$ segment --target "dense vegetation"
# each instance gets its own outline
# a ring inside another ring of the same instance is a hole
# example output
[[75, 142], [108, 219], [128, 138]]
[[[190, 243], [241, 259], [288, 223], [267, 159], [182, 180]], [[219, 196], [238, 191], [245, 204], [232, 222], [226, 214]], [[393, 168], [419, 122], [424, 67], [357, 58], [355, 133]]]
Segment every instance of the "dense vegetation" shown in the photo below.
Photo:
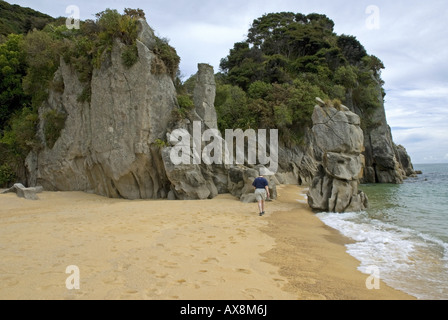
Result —
[[220, 129], [231, 128], [278, 128], [284, 142], [291, 145], [301, 143], [305, 128], [310, 127], [313, 108], [317, 96], [333, 104], [348, 103], [354, 104], [362, 114], [364, 128], [370, 124], [366, 120], [374, 109], [382, 105], [381, 88], [383, 83], [380, 77], [381, 71], [384, 67], [378, 58], [368, 55], [365, 49], [354, 36], [338, 35], [333, 32], [334, 22], [324, 15], [316, 14], [305, 15], [286, 12], [268, 14], [254, 21], [245, 41], [236, 43], [226, 58], [222, 59], [216, 101]]
[[[81, 21], [79, 29], [68, 29], [65, 24], [65, 19], [49, 19], [50, 23], [42, 26], [41, 30], [33, 27], [32, 29], [13, 27], [8, 17], [16, 17], [28, 14], [33, 15], [36, 19], [45, 16], [36, 14], [28, 9], [10, 5], [2, 1], [1, 20], [3, 24], [0, 29], [2, 35], [14, 31], [0, 40], [0, 187], [14, 180], [26, 157], [30, 151], [39, 149], [44, 142], [49, 149], [53, 147], [65, 125], [66, 115], [64, 110], [50, 110], [43, 114], [44, 141], [38, 141], [36, 134], [39, 121], [38, 113], [44, 102], [48, 97], [49, 89], [62, 93], [64, 89], [64, 82], [54, 77], [55, 73], [59, 66], [61, 57], [77, 71], [80, 82], [84, 84], [84, 89], [78, 98], [78, 102], [90, 102], [91, 82], [94, 68], [101, 68], [102, 63], [109, 59], [114, 42], [117, 38], [125, 46], [122, 51], [122, 64], [127, 67], [131, 67], [138, 61], [137, 38], [137, 20], [146, 16], [141, 9], [126, 9], [122, 15], [115, 10], [108, 9], [97, 14], [95, 20]], [[169, 45], [167, 40], [156, 38], [156, 58], [151, 71], [156, 74], [166, 73], [175, 78], [180, 60], [175, 50]], [[8, 12], [2, 10], [7, 7]], [[8, 27], [3, 27], [6, 23]]]
[[[381, 77], [382, 62], [374, 56], [368, 55], [365, 49], [354, 36], [334, 34], [334, 22], [324, 15], [316, 14], [307, 15], [284, 12], [267, 14], [252, 23], [245, 41], [235, 43], [228, 56], [221, 60], [221, 72], [216, 75], [217, 84], [216, 107], [218, 115], [218, 125], [221, 130], [234, 128], [278, 128], [283, 142], [289, 146], [303, 143], [304, 132], [310, 127], [315, 97], [319, 97], [336, 106], [342, 103], [355, 107], [360, 114], [364, 128], [375, 124], [369, 122], [369, 115], [382, 104], [381, 88], [383, 84]], [[144, 18], [145, 14], [141, 9], [125, 9], [124, 15], [110, 9], [97, 14], [95, 20], [82, 21], [79, 29], [67, 29], [64, 18], [55, 19], [26, 8], [10, 5], [0, 0], [0, 186], [14, 181], [28, 153], [45, 145], [52, 149], [65, 124], [66, 116], [63, 109], [46, 111], [43, 115], [44, 142], [36, 139], [36, 129], [39, 123], [38, 111], [48, 96], [49, 89], [59, 92], [64, 92], [64, 81], [53, 77], [59, 66], [61, 57], [76, 70], [84, 89], [78, 98], [79, 103], [90, 102], [92, 71], [109, 58], [114, 40], [119, 39], [124, 46], [122, 61], [125, 66], [132, 67], [139, 58], [136, 44], [137, 32], [137, 19]], [[150, 70], [156, 74], [166, 73], [172, 77], [178, 90], [179, 107], [176, 116], [180, 118], [185, 117], [193, 109], [192, 94], [194, 87], [193, 77], [183, 83], [176, 76], [180, 58], [167, 40], [157, 38], [154, 51], [157, 56]]]
[[47, 24], [54, 21], [55, 19], [47, 15], [31, 9], [22, 7], [18, 5], [12, 5], [2, 0], [0, 0], [0, 36], [6, 36], [12, 33], [19, 34], [26, 34], [30, 31], [34, 29], [42, 30]]

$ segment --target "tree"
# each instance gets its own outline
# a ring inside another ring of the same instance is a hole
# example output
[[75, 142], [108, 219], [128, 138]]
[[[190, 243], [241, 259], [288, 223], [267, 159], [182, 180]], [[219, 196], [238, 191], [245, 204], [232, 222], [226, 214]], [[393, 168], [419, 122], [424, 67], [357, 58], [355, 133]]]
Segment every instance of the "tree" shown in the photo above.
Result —
[[26, 55], [27, 69], [27, 74], [23, 80], [23, 86], [25, 93], [31, 96], [33, 105], [36, 109], [40, 107], [41, 103], [48, 97], [48, 90], [50, 83], [53, 78], [54, 74], [59, 66], [60, 56], [62, 48], [61, 40], [56, 39], [51, 33], [43, 31], [39, 31], [30, 32], [25, 38], [24, 47]]
[[24, 92], [22, 88], [22, 80], [26, 73], [26, 66], [25, 53], [23, 49], [23, 44], [24, 40], [22, 35], [16, 35], [12, 34], [7, 37], [7, 41], [0, 45], [0, 126], [0, 130], [4, 129], [7, 122], [13, 113], [18, 110], [29, 104], [30, 98]]
[[124, 11], [125, 15], [127, 15], [131, 17], [133, 19], [146, 19], [145, 16], [145, 12], [141, 9], [138, 8], [138, 9], [125, 8]]
[[367, 53], [364, 47], [354, 36], [342, 35], [338, 37], [337, 42], [338, 47], [341, 49], [345, 57], [350, 64], [358, 64], [361, 60], [361, 59], [367, 55]]

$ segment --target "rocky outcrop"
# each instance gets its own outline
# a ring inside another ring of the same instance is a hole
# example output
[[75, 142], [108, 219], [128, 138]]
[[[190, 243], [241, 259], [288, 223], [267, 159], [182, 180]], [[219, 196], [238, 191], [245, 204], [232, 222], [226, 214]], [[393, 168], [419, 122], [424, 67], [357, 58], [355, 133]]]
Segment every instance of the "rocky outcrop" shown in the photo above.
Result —
[[10, 188], [1, 192], [0, 193], [1, 194], [12, 193], [16, 193], [18, 197], [24, 198], [28, 200], [37, 200], [39, 199], [37, 195], [37, 194], [42, 192], [43, 190], [42, 186], [37, 187], [33, 187], [27, 188], [21, 184], [20, 183], [16, 183]]
[[[171, 113], [176, 107], [176, 92], [171, 77], [166, 74], [152, 74], [150, 65], [156, 57], [154, 52], [150, 50], [152, 30], [140, 20], [140, 33], [137, 41], [138, 61], [130, 68], [123, 65], [121, 56], [124, 48], [123, 44], [116, 41], [109, 56], [99, 69], [95, 69], [88, 91], [92, 91], [90, 102], [83, 102], [78, 98], [86, 91], [85, 84], [79, 82], [76, 71], [62, 60], [55, 77], [63, 82], [63, 92], [50, 91], [49, 99], [40, 110], [40, 126], [38, 134], [44, 146], [41, 150], [29, 155], [26, 162], [31, 175], [29, 185], [41, 184], [47, 190], [86, 191], [109, 197], [121, 197], [129, 199], [154, 199], [166, 197], [170, 187], [160, 156], [159, 149], [155, 142], [165, 138], [168, 125], [172, 117]], [[50, 109], [67, 114], [65, 125], [60, 137], [52, 148], [46, 145], [44, 137], [45, 115]]]
[[344, 106], [337, 107], [327, 106], [319, 99], [313, 114], [313, 126], [314, 142], [316, 150], [316, 158], [319, 162], [318, 169], [308, 192], [308, 203], [314, 210], [335, 212], [356, 211], [364, 210], [367, 206], [367, 196], [358, 189], [363, 167], [364, 159], [362, 155], [363, 147], [363, 133], [360, 127], [360, 118]]
[[218, 129], [217, 120], [217, 115], [216, 110], [214, 105], [216, 93], [216, 87], [214, 71], [213, 67], [207, 64], [198, 64], [198, 72], [196, 76], [196, 85], [194, 91], [194, 103], [196, 112], [202, 120], [207, 128], [214, 129]]
[[[210, 199], [216, 197], [220, 191], [227, 191], [223, 186], [227, 184], [227, 174], [224, 167], [216, 168], [205, 164], [201, 161], [194, 161], [193, 158], [197, 150], [195, 143], [200, 144], [200, 152], [204, 145], [202, 138], [202, 133], [208, 129], [213, 129], [217, 130], [217, 117], [214, 105], [216, 90], [213, 67], [206, 64], [198, 64], [198, 68], [193, 99], [195, 106], [187, 118], [177, 121], [167, 133], [168, 146], [162, 149], [162, 160], [166, 174], [170, 184], [169, 199], [191, 200], [200, 199]], [[187, 141], [182, 140], [191, 155], [181, 163], [174, 163], [171, 156], [174, 146], [179, 145], [178, 141], [171, 141], [171, 135], [173, 130], [184, 130]], [[194, 141], [193, 136], [196, 129], [199, 135], [199, 139]], [[200, 125], [194, 128], [194, 122]]]
[[[172, 112], [178, 108], [177, 95], [171, 76], [167, 74], [153, 74], [152, 64], [164, 62], [155, 54], [156, 41], [153, 31], [144, 20], [139, 20], [137, 44], [138, 60], [132, 67], [125, 67], [122, 62], [123, 44], [117, 40], [105, 58], [100, 69], [95, 69], [90, 84], [81, 83], [74, 68], [61, 60], [60, 66], [55, 75], [55, 82], [60, 83], [61, 90], [51, 89], [47, 100], [39, 110], [40, 121], [38, 135], [43, 147], [29, 154], [26, 160], [28, 186], [42, 185], [45, 190], [72, 191], [85, 191], [109, 197], [132, 199], [211, 199], [222, 193], [230, 193], [246, 202], [254, 202], [252, 182], [258, 175], [261, 166], [247, 164], [209, 164], [194, 161], [198, 145], [202, 151], [206, 143], [188, 138], [189, 161], [176, 165], [171, 158], [171, 153], [177, 142], [169, 139], [174, 130], [182, 130], [192, 137], [195, 131], [216, 130], [217, 141], [224, 142], [217, 131], [217, 114], [214, 106], [216, 87], [213, 67], [206, 64], [199, 64], [193, 97], [194, 107], [186, 119], [175, 120]], [[276, 185], [281, 184], [313, 185], [310, 189], [310, 204], [314, 209], [341, 211], [362, 209], [367, 201], [363, 193], [358, 190], [359, 178], [364, 182], [387, 182], [400, 183], [403, 176], [413, 174], [412, 164], [404, 148], [394, 146], [383, 108], [377, 111], [372, 121], [380, 123], [363, 137], [359, 125], [359, 116], [344, 107], [340, 110], [322, 105], [317, 107], [313, 116], [314, 127], [305, 133], [305, 145], [290, 147], [278, 144], [278, 172], [267, 177], [270, 183], [272, 199], [276, 199]], [[45, 137], [46, 114], [51, 111], [62, 114], [66, 117], [65, 126], [55, 144], [47, 145]], [[90, 100], [80, 99], [90, 92]], [[365, 155], [365, 163], [360, 153]]]
[[[245, 202], [256, 202], [252, 183], [264, 166], [260, 165], [236, 165], [234, 159], [226, 164], [224, 151], [221, 155], [220, 163], [207, 164], [203, 159], [197, 157], [202, 156], [202, 152], [208, 143], [202, 140], [202, 134], [207, 130], [213, 134], [213, 139], [222, 146], [226, 146], [225, 140], [217, 129], [217, 116], [214, 104], [216, 89], [213, 67], [206, 64], [199, 64], [193, 99], [195, 107], [186, 118], [177, 122], [167, 134], [168, 146], [162, 149], [162, 158], [167, 176], [171, 184], [169, 199], [180, 199], [184, 200], [213, 198], [221, 193], [229, 193]], [[271, 196], [274, 200], [277, 196], [276, 187], [279, 183], [275, 176], [272, 174], [267, 176], [271, 190]], [[172, 159], [172, 153], [177, 152], [177, 148], [184, 148], [185, 154], [180, 164]], [[179, 136], [185, 137], [180, 140], [175, 137]]]
[[378, 100], [381, 101], [381, 106], [376, 108], [367, 116], [361, 110], [361, 108], [354, 103], [352, 95], [348, 94], [346, 98], [348, 107], [352, 111], [361, 116], [365, 123], [364, 128], [364, 143], [365, 151], [363, 152], [365, 159], [364, 175], [361, 180], [361, 183], [386, 183], [401, 184], [405, 178], [415, 175], [411, 165], [404, 163], [398, 158], [406, 159], [410, 158], [405, 150], [398, 150], [393, 140], [392, 133], [387, 121], [381, 87], [379, 83], [377, 87], [378, 95]]
[[406, 150], [404, 146], [400, 145], [395, 145], [394, 143], [396, 158], [398, 160], [400, 169], [401, 171], [401, 175], [405, 177], [416, 177], [418, 173], [419, 172], [415, 171], [410, 157]]

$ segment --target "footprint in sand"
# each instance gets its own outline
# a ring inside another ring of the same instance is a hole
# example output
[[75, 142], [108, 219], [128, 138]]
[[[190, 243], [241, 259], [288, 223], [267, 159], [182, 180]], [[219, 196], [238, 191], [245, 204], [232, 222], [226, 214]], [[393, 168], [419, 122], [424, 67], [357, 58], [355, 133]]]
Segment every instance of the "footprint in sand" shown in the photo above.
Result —
[[168, 261], [164, 260], [166, 261], [162, 261], [162, 263], [164, 267], [172, 269], [179, 268], [178, 263]]
[[250, 270], [242, 268], [238, 268], [237, 270], [236, 268], [236, 271], [241, 273], [250, 274], [252, 273]]
[[109, 277], [103, 280], [104, 285], [105, 284], [109, 284], [114, 285], [121, 283], [121, 280], [119, 283], [118, 277], [114, 276], [110, 277]]
[[209, 257], [209, 258], [203, 260], [202, 263], [209, 263], [214, 261], [219, 263], [219, 260], [217, 258], [213, 257]]
[[242, 290], [242, 292], [243, 294], [251, 299], [256, 299], [256, 295], [258, 295], [262, 293], [263, 292], [259, 289], [253, 288], [249, 288]]

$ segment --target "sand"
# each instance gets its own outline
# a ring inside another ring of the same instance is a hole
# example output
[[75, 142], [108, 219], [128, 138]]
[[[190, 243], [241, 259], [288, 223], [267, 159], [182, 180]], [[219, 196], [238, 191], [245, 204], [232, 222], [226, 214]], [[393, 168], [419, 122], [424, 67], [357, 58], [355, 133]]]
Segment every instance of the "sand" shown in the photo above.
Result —
[[[7, 300], [49, 299], [116, 300], [120, 299], [193, 300], [397, 300], [414, 298], [381, 283], [381, 290], [367, 290], [366, 284], [367, 275], [357, 270], [359, 262], [346, 253], [345, 245], [350, 241], [336, 231], [325, 226], [309, 209], [304, 200], [303, 188], [296, 186], [278, 186], [279, 199], [267, 203], [267, 215], [258, 217], [256, 204], [244, 204], [231, 195], [221, 195], [212, 200], [194, 201], [132, 201], [106, 198], [81, 192], [46, 192], [39, 194], [39, 201], [20, 199], [14, 194], [0, 195], [0, 299]], [[68, 289], [66, 282], [76, 284], [74, 271], [66, 272], [68, 266], [76, 266], [79, 271], [79, 289]]]

